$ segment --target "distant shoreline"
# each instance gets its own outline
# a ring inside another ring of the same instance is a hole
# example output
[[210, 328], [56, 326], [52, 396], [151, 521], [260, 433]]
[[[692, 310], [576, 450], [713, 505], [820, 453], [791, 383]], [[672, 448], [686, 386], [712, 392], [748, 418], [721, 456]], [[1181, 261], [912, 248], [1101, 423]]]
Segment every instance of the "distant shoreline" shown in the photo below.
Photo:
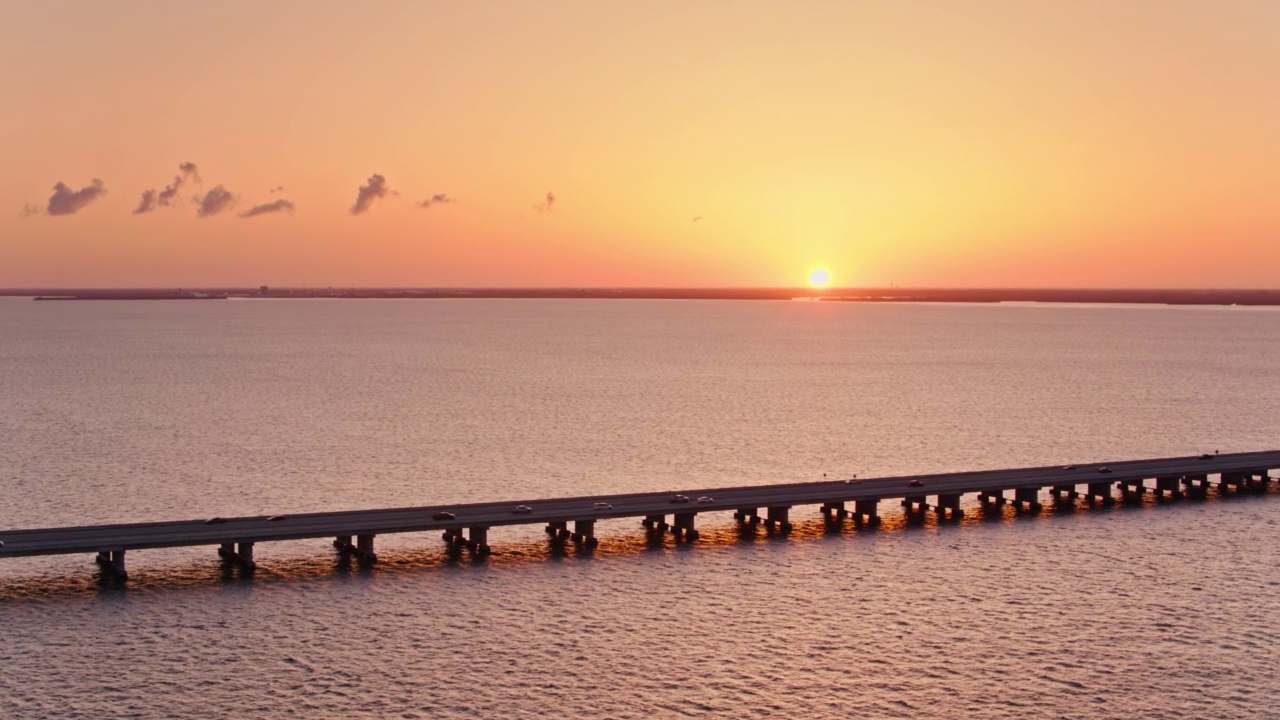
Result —
[[838, 289], [786, 288], [296, 288], [274, 288], [126, 289], [84, 289], [68, 288], [0, 289], [0, 296], [32, 297], [37, 300], [199, 300], [238, 298], [273, 299], [319, 298], [350, 299], [650, 299], [673, 300], [750, 300], [848, 302], [1002, 303], [1006, 302], [1280, 306], [1280, 290], [1071, 289], [842, 288]]

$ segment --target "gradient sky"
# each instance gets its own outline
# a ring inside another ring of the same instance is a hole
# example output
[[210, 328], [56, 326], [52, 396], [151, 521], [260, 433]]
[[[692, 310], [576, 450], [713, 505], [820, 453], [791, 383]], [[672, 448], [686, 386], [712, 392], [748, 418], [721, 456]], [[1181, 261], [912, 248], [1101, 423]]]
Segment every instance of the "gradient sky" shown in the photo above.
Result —
[[[24, 2], [0, 1], [0, 146], [0, 286], [392, 285], [405, 286], [795, 286], [816, 266], [830, 269], [835, 285], [1162, 287], [1275, 287], [1280, 258], [1280, 2], [1137, 0], [883, 2], [842, 0], [579, 2]], [[184, 161], [198, 164], [202, 185], [181, 188], [181, 204], [134, 215], [144, 189], [162, 190]], [[46, 210], [56, 182], [78, 190], [101, 178], [107, 193], [67, 215], [24, 214], [24, 205]], [[356, 191], [376, 173], [392, 191], [355, 216]], [[194, 198], [220, 186], [230, 193], [228, 210], [199, 218]], [[293, 202], [297, 211], [238, 216], [277, 199]], [[417, 205], [439, 193], [455, 202]]]

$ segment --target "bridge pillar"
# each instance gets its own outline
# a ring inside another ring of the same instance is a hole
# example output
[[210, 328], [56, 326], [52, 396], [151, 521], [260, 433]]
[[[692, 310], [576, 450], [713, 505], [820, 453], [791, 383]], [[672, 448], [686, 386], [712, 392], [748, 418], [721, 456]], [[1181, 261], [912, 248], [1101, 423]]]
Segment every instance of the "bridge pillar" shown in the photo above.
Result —
[[1007, 500], [1004, 495], [1004, 489], [998, 490], [986, 490], [979, 492], [978, 497], [979, 502], [984, 510], [1000, 508], [1006, 504]]
[[96, 562], [103, 570], [107, 574], [121, 581], [127, 580], [128, 576], [125, 565], [125, 550], [104, 550], [97, 553]]
[[826, 522], [831, 523], [842, 521], [849, 514], [845, 507], [845, 503], [842, 501], [825, 502], [820, 508]]
[[374, 541], [375, 535], [371, 534], [359, 534], [356, 539], [356, 548], [360, 553], [367, 554], [372, 554], [374, 547]]
[[1137, 480], [1122, 480], [1115, 483], [1116, 486], [1121, 492], [1122, 501], [1140, 500], [1146, 491], [1146, 487], [1142, 478]]
[[926, 495], [908, 495], [900, 502], [904, 509], [904, 513], [908, 522], [922, 522], [925, 514], [929, 508]]
[[1181, 487], [1181, 481], [1183, 479], [1179, 476], [1161, 476], [1156, 478], [1156, 486], [1154, 490], [1156, 497], [1164, 497], [1167, 493], [1170, 498], [1181, 498], [1183, 494]]
[[253, 557], [254, 543], [241, 541], [237, 549], [236, 543], [222, 543], [218, 550], [218, 554], [225, 562], [239, 566], [243, 570], [251, 571], [257, 569]]
[[[351, 544], [351, 536], [340, 536], [335, 539], [334, 546], [344, 555], [352, 555], [365, 562], [376, 562], [377, 558], [373, 551], [374, 534], [357, 535], [355, 544]], [[446, 535], [450, 532], [446, 530]]]
[[552, 537], [559, 537], [567, 532], [567, 521], [551, 521], [546, 525], [545, 532]]
[[1220, 493], [1225, 493], [1228, 487], [1232, 487], [1238, 492], [1243, 491], [1246, 486], [1246, 474], [1242, 472], [1221, 472], [1218, 488]]
[[657, 535], [663, 535], [670, 527], [665, 520], [665, 515], [658, 514], [656, 515], [647, 515], [642, 521], [642, 525], [644, 525], [649, 533]]
[[594, 530], [595, 526], [595, 520], [591, 519], [575, 520], [574, 531], [572, 538], [575, 543], [591, 548], [598, 546], [598, 540], [595, 536]]
[[1075, 501], [1079, 496], [1077, 489], [1075, 484], [1060, 484], [1052, 486], [1050, 492], [1056, 504], [1066, 504]]
[[1087, 489], [1086, 500], [1091, 504], [1098, 500], [1102, 501], [1106, 505], [1114, 505], [1115, 499], [1112, 493], [1112, 486], [1110, 482], [1095, 482], [1087, 484]]
[[677, 543], [683, 540], [691, 542], [697, 540], [699, 536], [695, 528], [695, 523], [696, 513], [692, 512], [686, 513], [678, 513], [674, 515], [672, 526], [672, 534]]
[[475, 526], [468, 529], [469, 537], [466, 543], [469, 549], [479, 556], [486, 556], [491, 554], [491, 549], [487, 542], [488, 526]]
[[1201, 498], [1205, 497], [1208, 493], [1210, 485], [1206, 474], [1192, 474], [1181, 477], [1185, 494], [1190, 497]]
[[1256, 492], [1266, 492], [1270, 478], [1266, 469], [1260, 470], [1252, 470], [1246, 472], [1246, 480], [1249, 490]]
[[748, 525], [753, 526], [759, 524], [761, 520], [758, 514], [758, 508], [753, 507], [751, 508], [739, 508], [734, 514], [734, 518], [738, 521], [739, 525]]
[[1015, 509], [1023, 509], [1023, 507], [1032, 512], [1038, 512], [1043, 508], [1039, 500], [1039, 494], [1040, 488], [1036, 487], [1024, 487], [1022, 488], [1015, 488], [1013, 502]]
[[790, 506], [772, 506], [767, 508], [767, 513], [765, 523], [767, 529], [771, 531], [775, 529], [783, 533], [789, 533], [792, 529], [792, 525], [789, 520], [789, 514]]
[[878, 513], [879, 498], [869, 498], [867, 499], [859, 499], [855, 501], [854, 519], [856, 524], [860, 524], [864, 521], [871, 526], [877, 526], [881, 523]]
[[939, 494], [937, 497], [937, 502], [935, 510], [939, 518], [944, 518], [949, 516], [953, 520], [962, 518], [964, 514], [962, 509], [960, 508], [961, 494]]

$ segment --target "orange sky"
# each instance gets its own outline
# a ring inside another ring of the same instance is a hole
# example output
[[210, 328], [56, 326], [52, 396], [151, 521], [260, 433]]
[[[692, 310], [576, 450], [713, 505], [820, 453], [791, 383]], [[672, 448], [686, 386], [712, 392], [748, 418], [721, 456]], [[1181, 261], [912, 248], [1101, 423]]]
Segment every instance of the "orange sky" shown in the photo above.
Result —
[[[319, 2], [49, 2], [0, 4], [0, 146], [0, 286], [400, 285], [404, 286], [801, 286], [815, 266], [829, 268], [835, 285], [1275, 287], [1280, 254], [1280, 3], [1236, 1], [925, 2], [820, 0], [704, 2]], [[171, 207], [134, 215], [144, 189], [162, 190], [188, 161], [198, 165], [203, 185], [186, 184]], [[96, 177], [107, 191], [72, 214], [46, 214], [55, 182], [80, 191]], [[358, 188], [377, 172], [394, 191], [353, 216]], [[233, 195], [227, 210], [199, 218], [194, 198], [220, 185]], [[240, 218], [249, 208], [285, 199], [297, 210]], [[550, 190], [557, 198], [549, 211], [534, 209]], [[437, 193], [455, 202], [416, 206]]]

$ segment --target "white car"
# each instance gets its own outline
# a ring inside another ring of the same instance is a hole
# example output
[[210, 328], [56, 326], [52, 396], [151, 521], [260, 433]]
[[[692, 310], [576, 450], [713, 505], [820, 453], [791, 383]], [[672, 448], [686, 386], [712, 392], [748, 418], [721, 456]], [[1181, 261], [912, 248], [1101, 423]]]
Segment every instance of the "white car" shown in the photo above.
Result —
[[595, 502], [593, 505], [593, 509], [598, 510], [610, 510], [614, 507], [610, 503], [606, 502]]
[[680, 504], [689, 502], [689, 498], [684, 495], [676, 495], [671, 498], [670, 502]]
[[518, 514], [528, 514], [533, 512], [532, 508], [526, 505], [518, 505], [514, 508], [513, 513]]
[[699, 504], [709, 504], [714, 502], [714, 498], [707, 496], [699, 496], [696, 501]]

